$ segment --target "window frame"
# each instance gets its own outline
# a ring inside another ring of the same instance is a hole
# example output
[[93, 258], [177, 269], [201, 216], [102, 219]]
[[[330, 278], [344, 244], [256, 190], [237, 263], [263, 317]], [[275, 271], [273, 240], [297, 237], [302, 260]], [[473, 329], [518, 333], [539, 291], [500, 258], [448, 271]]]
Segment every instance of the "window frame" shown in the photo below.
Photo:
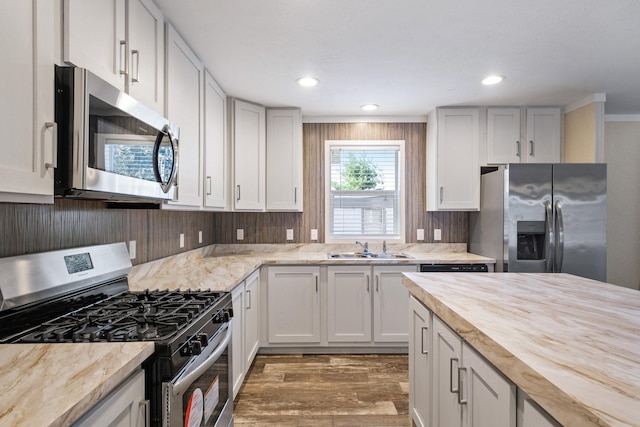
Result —
[[[324, 153], [324, 186], [325, 190], [324, 199], [324, 205], [325, 243], [353, 243], [354, 239], [360, 239], [365, 240], [370, 243], [380, 243], [383, 241], [390, 243], [406, 243], [405, 230], [406, 223], [405, 208], [406, 204], [405, 195], [406, 180], [405, 161], [405, 140], [325, 140]], [[365, 236], [351, 236], [343, 238], [331, 237], [331, 211], [330, 207], [331, 193], [331, 150], [337, 147], [342, 147], [362, 149], [373, 148], [378, 150], [385, 147], [391, 147], [398, 150], [398, 222], [399, 220], [398, 238], [372, 238]]]

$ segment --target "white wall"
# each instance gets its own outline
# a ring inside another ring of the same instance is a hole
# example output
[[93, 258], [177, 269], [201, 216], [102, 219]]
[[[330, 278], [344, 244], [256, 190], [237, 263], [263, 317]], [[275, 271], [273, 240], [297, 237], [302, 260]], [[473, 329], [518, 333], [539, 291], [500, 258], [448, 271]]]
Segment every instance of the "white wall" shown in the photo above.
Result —
[[614, 284], [636, 289], [640, 289], [640, 115], [614, 115], [605, 117], [604, 140], [604, 153], [608, 176], [607, 195], [607, 282]]

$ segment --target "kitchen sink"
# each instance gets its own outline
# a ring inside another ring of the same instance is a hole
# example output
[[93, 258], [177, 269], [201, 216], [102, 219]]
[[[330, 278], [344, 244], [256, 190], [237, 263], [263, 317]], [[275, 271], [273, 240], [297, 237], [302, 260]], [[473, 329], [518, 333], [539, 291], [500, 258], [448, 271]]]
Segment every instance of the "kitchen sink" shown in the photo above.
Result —
[[354, 252], [350, 253], [327, 253], [329, 259], [413, 259], [413, 256], [403, 253], [384, 253], [362, 252]]

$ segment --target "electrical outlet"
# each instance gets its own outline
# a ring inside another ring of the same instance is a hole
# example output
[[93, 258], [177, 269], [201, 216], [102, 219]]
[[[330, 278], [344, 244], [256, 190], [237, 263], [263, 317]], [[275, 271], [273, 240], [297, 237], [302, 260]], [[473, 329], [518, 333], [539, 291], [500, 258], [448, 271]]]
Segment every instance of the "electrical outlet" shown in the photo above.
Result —
[[185, 242], [184, 237], [184, 233], [180, 233], [179, 240], [179, 246], [180, 248], [184, 248]]
[[201, 244], [203, 243], [203, 236], [202, 231], [199, 231], [198, 234], [198, 243]]
[[286, 232], [286, 240], [292, 240], [294, 239], [293, 230], [294, 229], [287, 229]]
[[425, 240], [424, 233], [424, 229], [417, 229], [417, 240], [419, 241], [423, 241]]
[[129, 243], [129, 249], [130, 259], [135, 259], [136, 257], [136, 242], [135, 240], [131, 240]]
[[438, 241], [442, 240], [441, 231], [441, 229], [434, 229], [434, 241]]
[[311, 229], [311, 235], [310, 239], [313, 241], [317, 241], [318, 239], [318, 230], [316, 229]]
[[244, 240], [244, 229], [237, 229], [237, 240]]

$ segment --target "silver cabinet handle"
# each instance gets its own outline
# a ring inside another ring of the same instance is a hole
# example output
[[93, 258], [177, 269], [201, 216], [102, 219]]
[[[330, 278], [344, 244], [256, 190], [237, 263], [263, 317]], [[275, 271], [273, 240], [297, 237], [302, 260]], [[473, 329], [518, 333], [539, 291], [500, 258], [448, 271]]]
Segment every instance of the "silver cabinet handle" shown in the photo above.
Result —
[[46, 169], [53, 168], [57, 168], [57, 161], [58, 139], [58, 128], [56, 122], [45, 122], [45, 128], [52, 128], [53, 133], [53, 137], [52, 139], [53, 143], [52, 152], [52, 162], [45, 162], [44, 165]]
[[421, 353], [424, 354], [428, 354], [428, 349], [429, 348], [425, 349], [425, 332], [428, 336], [428, 327], [422, 327], [421, 330]]
[[450, 392], [453, 393], [459, 393], [459, 378], [457, 384], [458, 385], [458, 389], [454, 389], [454, 383], [453, 376], [454, 368], [453, 366], [455, 361], [456, 365], [459, 359], [457, 358], [450, 358]]
[[211, 176], [206, 176], [208, 188], [207, 195], [211, 195], [212, 193], [212, 180]]
[[[121, 66], [119, 72], [122, 75], [127, 75], [129, 71], [129, 59], [127, 51], [128, 49], [128, 44], [126, 40], [121, 40], [120, 43], [120, 62]], [[122, 67], [123, 63], [124, 65], [124, 70]]]
[[131, 81], [132, 83], [139, 82], [139, 62], [140, 57], [139, 50], [132, 50], [131, 52], [132, 62], [133, 64], [133, 60], [134, 54], [136, 58], [135, 65], [135, 73], [132, 72], [132, 75], [135, 75], [135, 77], [132, 77]]
[[317, 275], [316, 274], [315, 279], [316, 293], [318, 293], [319, 288], [318, 283], [319, 279]]
[[444, 189], [441, 185], [440, 190], [440, 203], [442, 203], [444, 198]]
[[240, 201], [240, 193], [241, 195], [240, 185], [237, 185], [237, 201]]
[[530, 140], [529, 143], [530, 147], [528, 148], [530, 148], [529, 153], [530, 156], [534, 156], [534, 141]]
[[517, 157], [521, 157], [521, 145], [520, 141], [516, 141], [517, 149], [517, 154], [516, 152]]
[[297, 187], [294, 187], [294, 204], [298, 203], [297, 202]]
[[367, 282], [367, 292], [370, 292], [370, 276], [368, 275], [366, 276]]
[[248, 303], [246, 309], [247, 310], [251, 309], [252, 302], [251, 291], [249, 290], [247, 290], [246, 293], [248, 297]]
[[467, 399], [463, 398], [463, 390], [462, 386], [463, 384], [462, 377], [463, 379], [462, 371], [464, 371], [464, 376], [466, 376], [467, 367], [459, 367], [458, 370], [458, 403], [462, 405], [467, 403]]
[[376, 275], [375, 278], [375, 289], [376, 293], [379, 293], [379, 275]]
[[144, 400], [139, 402], [139, 407], [145, 406], [145, 427], [150, 427], [150, 400]]

